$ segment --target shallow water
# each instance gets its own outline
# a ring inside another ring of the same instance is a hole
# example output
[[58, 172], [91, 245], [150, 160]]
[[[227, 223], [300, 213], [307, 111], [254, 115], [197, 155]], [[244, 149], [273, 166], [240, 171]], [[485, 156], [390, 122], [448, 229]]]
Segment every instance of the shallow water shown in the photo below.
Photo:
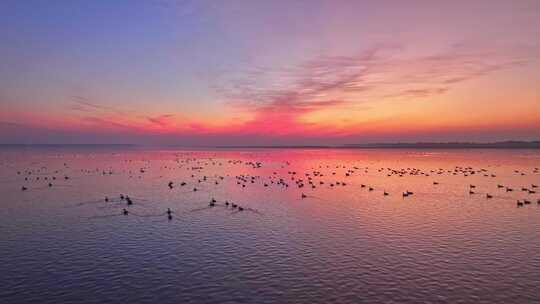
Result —
[[[540, 151], [518, 150], [256, 150], [186, 150], [107, 147], [99, 148], [10, 148], [0, 149], [0, 274], [0, 303], [130, 303], [490, 303], [540, 303], [540, 194], [540, 190], [530, 185], [540, 183]], [[244, 207], [244, 212], [224, 205], [225, 199]], [[130, 207], [119, 198], [120, 194], [129, 195], [134, 202]], [[528, 199], [532, 203], [518, 208], [515, 201]], [[166, 218], [167, 207], [173, 211], [172, 221]], [[401, 176], [392, 173], [387, 168], [403, 170]], [[302, 179], [305, 186], [298, 189], [297, 180]], [[276, 183], [282, 177], [289, 187]], [[208, 206], [212, 198], [217, 200], [215, 207]], [[404, 191], [413, 191], [413, 195], [402, 197]], [[538, 193], [523, 192], [522, 186]], [[497, 183], [514, 189], [508, 192]], [[235, 178], [243, 173], [245, 181]], [[311, 176], [315, 189], [308, 183]], [[121, 215], [125, 207], [129, 215]]]

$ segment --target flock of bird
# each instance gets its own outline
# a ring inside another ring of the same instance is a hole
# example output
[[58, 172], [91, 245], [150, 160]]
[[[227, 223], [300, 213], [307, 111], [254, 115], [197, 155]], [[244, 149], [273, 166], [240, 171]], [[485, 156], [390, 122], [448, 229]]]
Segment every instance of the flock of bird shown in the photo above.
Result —
[[[261, 186], [265, 188], [274, 187], [280, 188], [285, 190], [295, 188], [300, 192], [299, 199], [306, 199], [310, 197], [308, 189], [314, 190], [321, 187], [333, 190], [339, 187], [353, 187], [371, 192], [376, 191], [381, 191], [384, 197], [392, 195], [386, 189], [365, 183], [356, 184], [357, 180], [352, 178], [361, 176], [376, 171], [379, 176], [394, 177], [401, 178], [405, 176], [431, 177], [431, 184], [435, 187], [443, 183], [436, 178], [443, 175], [450, 175], [466, 177], [471, 176], [477, 176], [494, 179], [498, 178], [496, 174], [484, 168], [479, 168], [456, 166], [450, 170], [441, 168], [429, 170], [424, 170], [417, 168], [382, 168], [364, 167], [347, 164], [337, 165], [321, 165], [307, 169], [303, 172], [291, 170], [292, 166], [290, 161], [275, 163], [266, 168], [265, 175], [256, 175], [248, 173], [234, 175], [226, 174], [208, 174], [207, 170], [211, 167], [219, 168], [216, 172], [230, 172], [227, 166], [241, 166], [251, 173], [266, 167], [262, 161], [226, 160], [211, 157], [201, 158], [179, 154], [175, 154], [174, 159], [159, 167], [159, 171], [183, 169], [190, 173], [176, 176], [183, 176], [184, 180], [163, 182], [170, 191], [179, 188], [192, 188], [188, 191], [196, 192], [210, 185], [216, 186], [231, 180], [241, 191], [253, 185]], [[34, 182], [40, 183], [44, 182], [48, 188], [53, 188], [59, 180], [70, 181], [70, 174], [76, 174], [67, 163], [63, 163], [63, 168], [51, 171], [46, 167], [17, 171], [17, 175], [24, 176], [25, 185], [21, 186], [22, 191], [32, 190], [27, 183]], [[122, 174], [131, 178], [141, 178], [154, 169], [150, 160], [138, 160], [143, 162], [143, 166], [133, 167], [133, 160], [123, 159], [129, 165], [117, 171], [111, 167], [104, 169], [80, 169], [80, 174], [88, 174], [108, 176]], [[516, 201], [517, 208], [532, 204], [534, 199], [529, 198], [537, 192], [538, 184], [523, 185], [515, 190], [511, 185], [493, 184], [493, 191], [499, 191], [504, 193], [520, 191], [528, 197]], [[126, 216], [130, 214], [129, 207], [134, 204], [134, 199], [128, 195], [122, 194], [118, 197], [105, 196], [103, 201], [107, 203], [118, 202], [125, 203], [120, 213]], [[219, 205], [234, 211], [254, 210], [226, 200], [220, 203], [212, 197], [208, 203], [208, 207]], [[468, 195], [475, 195], [480, 194], [476, 185], [468, 183]], [[404, 199], [414, 195], [413, 191], [405, 190], [399, 194]], [[173, 211], [169, 207], [164, 213], [169, 220], [173, 220]], [[486, 199], [493, 199], [496, 194], [482, 192]], [[511, 173], [518, 176], [527, 175], [524, 171], [516, 170]], [[529, 173], [540, 174], [539, 168], [535, 168]], [[540, 198], [535, 201], [540, 207]], [[157, 178], [165, 178], [162, 174]]]

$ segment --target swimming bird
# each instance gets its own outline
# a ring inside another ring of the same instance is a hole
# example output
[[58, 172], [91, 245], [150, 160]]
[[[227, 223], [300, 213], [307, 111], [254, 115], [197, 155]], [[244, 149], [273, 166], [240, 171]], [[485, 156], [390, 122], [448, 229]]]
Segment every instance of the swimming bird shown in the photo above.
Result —
[[109, 202], [109, 199], [106, 195], [105, 200], [105, 202]]
[[302, 199], [307, 197], [307, 194], [306, 196], [303, 192], [301, 195], [301, 197]]
[[523, 207], [524, 206], [523, 202], [522, 202], [518, 200], [517, 203], [517, 207]]
[[169, 207], [166, 212], [168, 215], [171, 215], [172, 213], [171, 209]]
[[23, 186], [21, 188], [22, 191], [26, 191], [27, 189], [27, 187]]
[[128, 210], [124, 208], [123, 211], [123, 215], [128, 215]]
[[486, 194], [486, 198], [489, 199], [493, 197], [492, 195], [488, 194]]
[[384, 196], [388, 196], [389, 194], [389, 192], [388, 194], [385, 190], [383, 193]]

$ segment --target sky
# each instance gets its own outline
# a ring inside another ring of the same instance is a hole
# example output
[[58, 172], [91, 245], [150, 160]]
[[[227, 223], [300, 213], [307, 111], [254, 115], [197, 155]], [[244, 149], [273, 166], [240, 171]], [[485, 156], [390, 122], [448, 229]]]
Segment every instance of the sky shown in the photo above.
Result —
[[197, 146], [222, 145], [331, 145], [364, 143], [529, 140], [540, 140], [540, 1], [459, 0], [357, 1], [202, 1], [149, 0], [145, 1], [3, 0], [0, 4], [0, 143], [95, 144], [123, 143]]

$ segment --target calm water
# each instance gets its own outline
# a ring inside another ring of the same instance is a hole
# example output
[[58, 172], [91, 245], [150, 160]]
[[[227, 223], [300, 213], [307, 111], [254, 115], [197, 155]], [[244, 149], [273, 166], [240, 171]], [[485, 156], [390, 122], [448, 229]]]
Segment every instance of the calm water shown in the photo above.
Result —
[[[0, 303], [136, 303], [540, 303], [540, 194], [531, 184], [540, 184], [540, 151], [447, 150], [258, 150], [192, 151], [122, 148], [2, 148], [0, 152]], [[129, 195], [134, 203], [130, 206], [119, 198], [120, 194]], [[243, 211], [225, 205], [225, 200], [243, 207]], [[517, 207], [516, 200], [532, 201], [522, 207]], [[172, 220], [167, 219], [166, 208], [173, 210]], [[510, 193], [496, 184], [514, 188]], [[407, 191], [415, 192], [407, 198], [401, 194]], [[213, 197], [216, 201], [214, 208], [208, 205]], [[528, 194], [522, 187], [538, 192]], [[124, 207], [129, 215], [121, 215]]]

